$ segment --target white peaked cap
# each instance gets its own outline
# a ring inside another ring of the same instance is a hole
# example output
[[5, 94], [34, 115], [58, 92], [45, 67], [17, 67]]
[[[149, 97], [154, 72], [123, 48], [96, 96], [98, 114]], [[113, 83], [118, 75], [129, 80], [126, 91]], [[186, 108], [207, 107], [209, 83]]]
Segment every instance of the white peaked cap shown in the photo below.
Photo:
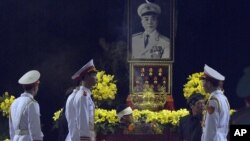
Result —
[[36, 70], [32, 70], [30, 71], [29, 71], [22, 76], [18, 81], [19, 84], [26, 85], [32, 84], [38, 81], [40, 77], [40, 73]]
[[131, 107], [128, 107], [118, 113], [117, 115], [119, 119], [120, 120], [123, 116], [127, 115], [132, 114], [133, 111], [132, 111]]
[[90, 72], [94, 71], [92, 72], [97, 72], [97, 71], [94, 65], [93, 59], [92, 59], [80, 69], [72, 76], [72, 79], [77, 80], [75, 79], [79, 79], [87, 73]]
[[159, 5], [152, 3], [144, 3], [140, 5], [137, 10], [139, 16], [141, 17], [143, 14], [151, 12], [156, 14], [160, 14], [161, 13], [161, 9]]
[[220, 81], [224, 81], [225, 79], [225, 77], [221, 74], [212, 68], [205, 64], [204, 69], [204, 71], [205, 75], [209, 77]]

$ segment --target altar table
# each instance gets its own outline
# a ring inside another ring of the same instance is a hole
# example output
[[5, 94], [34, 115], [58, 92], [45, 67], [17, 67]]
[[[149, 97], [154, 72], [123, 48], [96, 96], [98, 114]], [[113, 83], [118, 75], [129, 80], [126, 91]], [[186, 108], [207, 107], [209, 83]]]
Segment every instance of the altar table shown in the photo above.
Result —
[[97, 135], [97, 141], [181, 141], [178, 134], [174, 132], [172, 132], [168, 131], [170, 132], [166, 132], [163, 134], [117, 134], [101, 135]]

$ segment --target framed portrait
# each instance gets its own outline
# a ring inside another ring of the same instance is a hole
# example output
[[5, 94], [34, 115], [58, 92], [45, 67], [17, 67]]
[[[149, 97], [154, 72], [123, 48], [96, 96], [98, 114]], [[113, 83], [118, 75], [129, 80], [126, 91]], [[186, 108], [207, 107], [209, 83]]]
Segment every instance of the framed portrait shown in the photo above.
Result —
[[128, 48], [128, 61], [165, 61], [174, 62], [174, 23], [175, 7], [174, 9], [175, 0], [128, 0], [128, 26], [129, 24], [128, 33], [128, 38], [129, 43]]
[[155, 94], [160, 93], [169, 95], [172, 91], [172, 63], [168, 63], [158, 62], [159, 63], [151, 62], [134, 62], [130, 63], [130, 93], [138, 93], [145, 91], [145, 89], [151, 89]]

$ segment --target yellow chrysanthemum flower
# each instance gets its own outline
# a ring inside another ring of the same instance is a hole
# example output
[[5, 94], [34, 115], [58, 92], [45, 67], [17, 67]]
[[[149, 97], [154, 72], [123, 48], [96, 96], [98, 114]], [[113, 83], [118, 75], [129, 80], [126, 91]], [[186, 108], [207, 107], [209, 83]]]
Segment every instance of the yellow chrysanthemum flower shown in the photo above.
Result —
[[54, 122], [58, 121], [58, 120], [60, 117], [61, 113], [63, 110], [63, 108], [60, 109], [54, 113], [54, 114], [53, 118]]
[[206, 93], [203, 87], [202, 80], [200, 80], [200, 77], [205, 74], [202, 72], [197, 72], [199, 73], [194, 73], [188, 76], [187, 80], [189, 81], [184, 85], [183, 92], [185, 98], [188, 99], [192, 94], [196, 93], [200, 93], [206, 97], [207, 99], [209, 95]]
[[9, 117], [9, 113], [11, 104], [12, 104], [15, 99], [15, 97], [11, 95], [7, 92], [5, 92], [2, 97], [0, 95], [0, 112], [2, 112], [2, 115], [6, 117]]
[[112, 75], [106, 74], [105, 71], [99, 71], [96, 76], [97, 78], [97, 82], [95, 86], [93, 87], [92, 92], [93, 96], [96, 101], [108, 100], [112, 100], [115, 99], [115, 96], [117, 92], [116, 80], [114, 80], [114, 76]]

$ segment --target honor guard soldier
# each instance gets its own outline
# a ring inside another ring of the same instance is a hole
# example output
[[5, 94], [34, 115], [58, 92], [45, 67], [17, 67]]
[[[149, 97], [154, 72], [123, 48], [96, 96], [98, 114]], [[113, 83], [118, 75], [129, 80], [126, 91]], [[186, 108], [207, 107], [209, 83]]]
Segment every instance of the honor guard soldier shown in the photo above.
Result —
[[18, 83], [22, 85], [24, 90], [20, 97], [19, 97], [11, 104], [10, 111], [9, 126], [10, 130], [10, 137], [11, 141], [42, 141], [43, 139], [43, 134], [41, 130], [40, 119], [40, 110], [39, 105], [35, 99], [34, 101], [34, 96], [36, 96], [38, 91], [40, 80], [39, 82], [40, 74], [37, 70], [31, 70], [23, 75], [19, 80]]
[[230, 108], [230, 106], [226, 96], [224, 95], [223, 88], [223, 83], [225, 79], [225, 77], [215, 70], [207, 65], [205, 65], [204, 70], [204, 76], [202, 77], [204, 90], [208, 93], [210, 94], [210, 96], [207, 102], [206, 107], [206, 111], [204, 116], [202, 125], [203, 127], [203, 132], [201, 141], [227, 141], [227, 136], [229, 129]]
[[169, 59], [170, 57], [170, 39], [162, 35], [157, 31], [158, 21], [158, 17], [161, 13], [161, 9], [157, 4], [151, 3], [143, 3], [138, 7], [137, 12], [141, 19], [141, 22], [143, 27], [145, 31], [140, 33], [134, 34], [132, 37], [132, 58], [135, 59]]
[[76, 116], [75, 118], [77, 127], [79, 131], [79, 139], [82, 141], [95, 141], [94, 121], [94, 112], [95, 106], [93, 101], [92, 100], [91, 95], [92, 95], [91, 91], [92, 87], [96, 84], [97, 80], [96, 75], [97, 71], [94, 65], [93, 60], [91, 60], [72, 76], [72, 79], [79, 81], [81, 85], [74, 98], [73, 104], [76, 110]]
[[75, 88], [72, 93], [68, 96], [66, 103], [65, 110], [65, 115], [68, 125], [68, 131], [69, 131], [65, 141], [80, 141], [79, 129], [77, 128], [76, 115], [76, 109], [77, 111], [76, 107], [74, 107], [73, 103], [75, 96], [77, 92], [77, 88]]

